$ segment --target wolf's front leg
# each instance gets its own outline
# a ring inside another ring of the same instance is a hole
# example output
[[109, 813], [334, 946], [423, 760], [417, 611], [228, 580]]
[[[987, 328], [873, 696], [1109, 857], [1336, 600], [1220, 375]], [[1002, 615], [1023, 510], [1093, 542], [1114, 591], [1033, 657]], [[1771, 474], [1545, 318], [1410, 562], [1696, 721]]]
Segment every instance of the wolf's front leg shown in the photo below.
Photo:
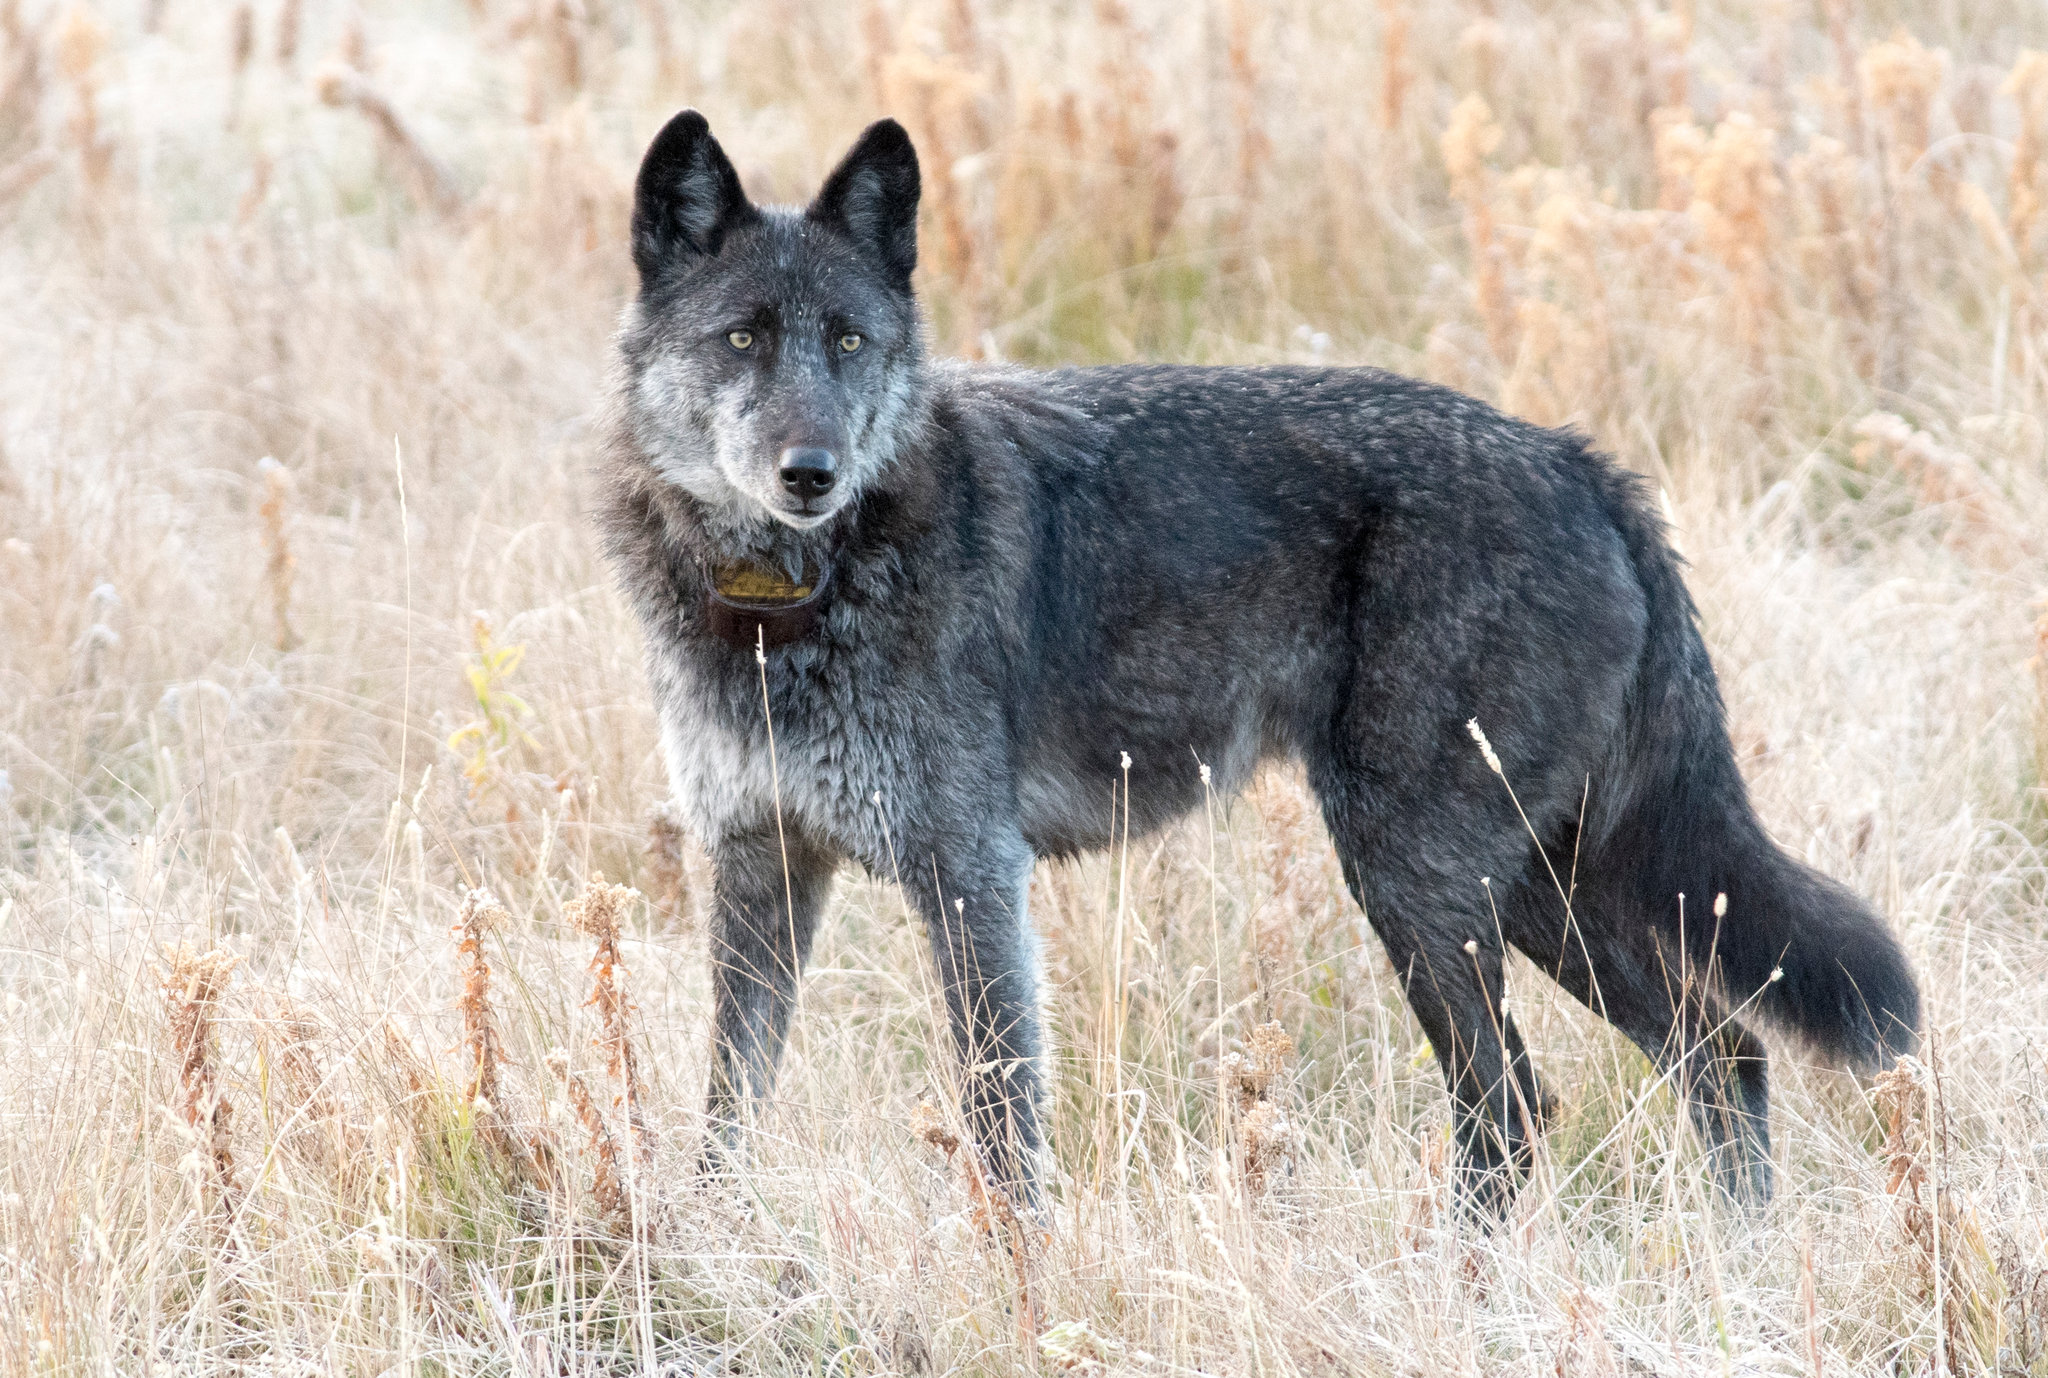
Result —
[[916, 869], [905, 881], [926, 924], [962, 1070], [964, 1112], [990, 1176], [1022, 1206], [1035, 1207], [1039, 1199], [1041, 1039], [1036, 951], [1025, 905], [1033, 856], [1020, 836], [983, 837], [965, 846], [907, 849]]
[[837, 857], [792, 829], [781, 837], [772, 826], [720, 840], [710, 848], [715, 880], [709, 943], [713, 970], [714, 1042], [707, 1111], [712, 1137], [706, 1146], [703, 1168], [716, 1171], [723, 1150], [732, 1148], [746, 1102], [769, 1092], [788, 1027], [801, 972], [810, 952], [818, 915], [827, 894]]

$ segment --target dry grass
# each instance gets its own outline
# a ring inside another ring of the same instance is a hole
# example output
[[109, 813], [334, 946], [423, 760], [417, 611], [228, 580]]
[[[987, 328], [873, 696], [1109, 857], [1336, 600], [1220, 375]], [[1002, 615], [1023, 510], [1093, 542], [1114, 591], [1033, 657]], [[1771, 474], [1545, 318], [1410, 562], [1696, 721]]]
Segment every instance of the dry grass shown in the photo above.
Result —
[[[2048, 759], [2048, 447], [2048, 11], [2006, 0], [1586, 4], [1111, 0], [1059, 9], [989, 0], [663, 5], [606, 0], [335, 6], [0, 2], [0, 1145], [0, 1364], [9, 1373], [1135, 1372], [1244, 1374], [2048, 1374], [2048, 830], [2040, 764]], [[1119, 855], [1037, 877], [1058, 1038], [1056, 1211], [1048, 1239], [995, 1219], [960, 1144], [923, 948], [892, 890], [847, 876], [824, 934], [780, 1090], [733, 1191], [692, 1188], [705, 1006], [701, 863], [656, 805], [663, 787], [633, 636], [578, 513], [608, 330], [631, 285], [623, 229], [639, 144], [682, 102], [705, 107], [757, 195], [801, 198], [865, 120], [888, 110], [910, 122], [929, 166], [923, 286], [940, 349], [1013, 358], [1370, 362], [1434, 377], [1594, 434], [1663, 487], [1722, 668], [1740, 750], [1766, 816], [1791, 846], [1883, 903], [1927, 979], [1930, 1054], [1871, 1093], [1784, 1050], [1776, 1063], [1781, 1198], [1754, 1221], [1714, 1213], [1675, 1103], [1638, 1056], [1523, 968], [1510, 993], [1562, 1103], [1537, 1179], [1498, 1235], [1460, 1236], [1449, 1205], [1439, 1080], [1291, 776]]]

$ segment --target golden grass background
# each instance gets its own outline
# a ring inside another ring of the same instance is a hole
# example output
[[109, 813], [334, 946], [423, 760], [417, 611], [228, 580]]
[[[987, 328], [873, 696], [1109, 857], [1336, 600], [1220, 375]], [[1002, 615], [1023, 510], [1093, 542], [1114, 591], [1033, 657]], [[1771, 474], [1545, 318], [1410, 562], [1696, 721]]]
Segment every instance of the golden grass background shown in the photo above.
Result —
[[[0, 4], [0, 1366], [25, 1373], [279, 1373], [2048, 1374], [2048, 924], [2043, 915], [2048, 692], [2037, 601], [2048, 588], [2048, 10], [2007, 0], [1725, 0], [1679, 4], [1275, 0], [661, 4], [615, 0]], [[921, 274], [936, 349], [1043, 363], [1127, 359], [1373, 363], [1462, 386], [1545, 423], [1583, 426], [1663, 489], [1762, 811], [1792, 848], [1881, 902], [1927, 982], [1930, 1055], [1872, 1093], [1782, 1047], [1775, 1062], [1780, 1199], [1754, 1220], [1715, 1211], [1673, 1099], [1639, 1056], [1523, 966], [1510, 993], [1566, 1112], [1509, 1227], [1478, 1239], [1453, 1226], [1441, 1084], [1295, 779], [1035, 883], [1057, 1039], [1057, 1208], [1047, 1240], [1006, 1229], [945, 1146], [958, 1127], [922, 943], [890, 887], [843, 878], [780, 1086], [736, 1190], [691, 1186], [704, 1031], [703, 864], [653, 809], [664, 788], [634, 640], [578, 509], [610, 327], [632, 287], [624, 237], [631, 173], [646, 138], [680, 104], [704, 107], [757, 198], [801, 200], [867, 119], [903, 117], [927, 165]]]

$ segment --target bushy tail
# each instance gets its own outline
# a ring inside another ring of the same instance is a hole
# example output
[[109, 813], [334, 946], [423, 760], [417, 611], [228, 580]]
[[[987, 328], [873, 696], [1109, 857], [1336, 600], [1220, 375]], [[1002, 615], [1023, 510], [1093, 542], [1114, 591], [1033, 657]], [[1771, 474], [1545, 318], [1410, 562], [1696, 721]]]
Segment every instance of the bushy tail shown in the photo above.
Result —
[[1847, 888], [1789, 856], [1769, 838], [1754, 814], [1728, 738], [1724, 708], [1675, 556], [1633, 476], [1610, 468], [1609, 509], [1625, 538], [1649, 601], [1649, 635], [1620, 754], [1625, 783], [1606, 836], [1596, 844], [1611, 882], [1624, 888], [1629, 907], [1678, 937], [1696, 970], [1710, 974], [1733, 1005], [1755, 1011], [1837, 1061], [1867, 1072], [1916, 1048], [1921, 1008], [1917, 984], [1903, 953], [1876, 912]]

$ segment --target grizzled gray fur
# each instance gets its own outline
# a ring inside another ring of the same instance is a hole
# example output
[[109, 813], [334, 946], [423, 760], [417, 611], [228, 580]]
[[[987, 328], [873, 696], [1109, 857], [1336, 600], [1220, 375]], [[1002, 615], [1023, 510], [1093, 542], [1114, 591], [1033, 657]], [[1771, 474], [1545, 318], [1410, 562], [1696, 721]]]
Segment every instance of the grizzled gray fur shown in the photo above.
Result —
[[[1353, 894], [1389, 952], [1451, 1089], [1470, 1205], [1497, 1212], [1513, 1194], [1550, 1104], [1500, 994], [1510, 944], [1671, 1070], [1724, 1189], [1754, 1199], [1770, 1190], [1765, 1047], [1730, 1011], [1752, 1012], [1843, 1063], [1866, 1069], [1915, 1046], [1919, 995], [1902, 953], [1868, 906], [1776, 847], [1751, 811], [1689, 595], [1641, 483], [1573, 435], [1536, 428], [1448, 390], [1369, 369], [1124, 367], [1032, 372], [927, 360], [912, 288], [919, 172], [908, 136], [890, 120], [870, 127], [807, 209], [756, 208], [700, 115], [685, 111], [660, 131], [638, 176], [632, 246], [642, 288], [623, 325], [598, 513], [610, 559], [641, 624], [675, 801], [715, 864], [714, 1165], [747, 1098], [767, 1091], [833, 872], [849, 861], [903, 884], [927, 929], [963, 1067], [969, 1125], [994, 1173], [1029, 1199], [1038, 1193], [1042, 1090], [1038, 970], [1025, 895], [1034, 860], [1103, 847], [1112, 836], [1111, 787], [1128, 752], [1131, 826], [1154, 829], [1203, 802], [1202, 766], [1226, 792], [1275, 756], [1303, 762]], [[817, 620], [779, 646], [766, 623], [742, 641], [707, 620], [710, 572], [737, 564], [823, 588]], [[1476, 719], [1499, 757], [1497, 777], [1469, 730]]]

